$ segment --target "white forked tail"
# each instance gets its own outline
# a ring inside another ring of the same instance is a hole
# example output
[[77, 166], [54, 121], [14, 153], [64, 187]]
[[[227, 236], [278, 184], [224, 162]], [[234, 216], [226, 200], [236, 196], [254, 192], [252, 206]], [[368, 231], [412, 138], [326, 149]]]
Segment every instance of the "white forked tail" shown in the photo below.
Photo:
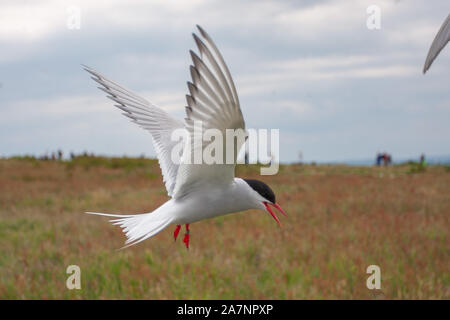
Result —
[[142, 214], [124, 215], [90, 212], [85, 213], [90, 214], [111, 217], [117, 218], [109, 220], [115, 225], [119, 225], [123, 230], [127, 238], [125, 245], [122, 249], [134, 245], [155, 235], [164, 229], [171, 223], [171, 219], [170, 215], [167, 215], [165, 211], [159, 210], [155, 210], [154, 212]]

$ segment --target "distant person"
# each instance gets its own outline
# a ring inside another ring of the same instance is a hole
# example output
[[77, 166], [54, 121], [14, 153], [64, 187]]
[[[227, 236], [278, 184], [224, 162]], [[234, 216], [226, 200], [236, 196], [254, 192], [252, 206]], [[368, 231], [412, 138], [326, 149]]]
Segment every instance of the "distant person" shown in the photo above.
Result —
[[58, 160], [61, 161], [63, 156], [63, 154], [62, 150], [58, 149], [57, 153], [58, 155]]
[[420, 157], [420, 165], [424, 167], [425, 165], [426, 167], [425, 155], [423, 152]]
[[383, 155], [381, 153], [377, 153], [376, 160], [377, 167], [378, 166], [380, 166], [383, 159]]
[[387, 166], [391, 163], [392, 159], [391, 160], [391, 155], [387, 154], [389, 153], [386, 153], [386, 152], [382, 154], [383, 165], [386, 166]]

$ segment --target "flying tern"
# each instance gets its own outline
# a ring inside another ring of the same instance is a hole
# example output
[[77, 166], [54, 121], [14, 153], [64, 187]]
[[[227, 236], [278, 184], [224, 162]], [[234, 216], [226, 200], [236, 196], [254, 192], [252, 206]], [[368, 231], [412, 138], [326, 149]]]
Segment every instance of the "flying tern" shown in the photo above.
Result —
[[[236, 89], [229, 71], [221, 54], [211, 38], [201, 27], [197, 26], [200, 36], [192, 34], [201, 56], [191, 50], [190, 53], [193, 63], [190, 67], [192, 81], [188, 83], [189, 93], [186, 97], [187, 104], [184, 122], [175, 119], [160, 108], [110, 80], [101, 74], [86, 66], [84, 68], [109, 96], [131, 121], [150, 132], [168, 194], [172, 198], [153, 211], [148, 213], [127, 215], [91, 212], [86, 213], [112, 217], [112, 223], [121, 227], [127, 238], [125, 247], [133, 245], [152, 237], [170, 225], [175, 225], [174, 237], [175, 241], [184, 223], [186, 231], [183, 242], [189, 249], [189, 225], [201, 220], [252, 209], [267, 210], [280, 226], [279, 220], [271, 206], [286, 215], [282, 208], [277, 204], [275, 194], [268, 185], [260, 181], [235, 177], [235, 163], [191, 164], [184, 155], [193, 140], [188, 139], [183, 148], [180, 162], [173, 161], [171, 154], [176, 142], [170, 137], [174, 130], [184, 129], [189, 137], [194, 135], [194, 121], [201, 121], [205, 127], [217, 129], [226, 137], [225, 130], [230, 129], [246, 129]], [[243, 143], [238, 142], [235, 150], [239, 150]], [[200, 148], [204, 149], [205, 145], [201, 143]], [[237, 151], [233, 155], [236, 161]]]

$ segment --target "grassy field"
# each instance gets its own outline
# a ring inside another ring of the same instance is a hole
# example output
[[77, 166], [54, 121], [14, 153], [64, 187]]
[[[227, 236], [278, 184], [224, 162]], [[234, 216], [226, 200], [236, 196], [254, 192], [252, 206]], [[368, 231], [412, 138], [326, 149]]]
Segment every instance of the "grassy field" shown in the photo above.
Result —
[[[448, 167], [434, 166], [422, 171], [412, 164], [387, 168], [365, 167], [294, 165], [282, 166], [277, 176], [259, 176], [257, 166], [238, 166], [237, 176], [264, 180], [275, 190], [278, 201], [289, 215], [289, 219], [281, 217], [283, 227], [279, 228], [267, 212], [250, 211], [205, 221], [191, 225], [191, 248], [186, 250], [181, 240], [175, 243], [172, 238], [173, 226], [153, 238], [129, 249], [118, 251], [125, 239], [119, 228], [110, 225], [106, 218], [84, 215], [84, 211], [131, 213], [149, 212], [168, 200], [156, 160], [80, 157], [71, 162], [39, 161], [31, 159], [0, 159], [0, 299], [134, 299], [349, 299], [450, 299], [450, 249], [448, 236], [450, 228], [450, 171]], [[81, 267], [81, 290], [67, 290], [66, 285], [66, 267], [73, 264]], [[381, 267], [381, 290], [369, 290], [366, 286], [366, 267], [373, 264]]]

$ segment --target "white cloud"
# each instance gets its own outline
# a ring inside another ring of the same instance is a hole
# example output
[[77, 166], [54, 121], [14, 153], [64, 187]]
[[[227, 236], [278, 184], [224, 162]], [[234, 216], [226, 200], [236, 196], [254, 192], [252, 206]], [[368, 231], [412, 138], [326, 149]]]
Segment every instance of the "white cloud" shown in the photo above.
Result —
[[105, 96], [100, 94], [93, 96], [83, 96], [59, 97], [40, 99], [28, 99], [10, 102], [2, 107], [2, 113], [5, 118], [11, 119], [11, 117], [16, 116], [21, 119], [36, 119], [36, 117], [57, 116], [71, 116], [75, 114], [92, 114], [96, 112], [106, 111], [108, 108], [104, 102]]
[[395, 55], [387, 59], [385, 55], [381, 56], [380, 55], [338, 56], [332, 55], [312, 58], [304, 57], [292, 59], [286, 59], [261, 63], [261, 67], [252, 73], [241, 75], [237, 82], [240, 84], [239, 93], [244, 96], [261, 94], [265, 92], [278, 91], [285, 92], [295, 87], [298, 87], [300, 83], [328, 80], [329, 81], [336, 81], [346, 79], [362, 79], [396, 77], [406, 77], [420, 73], [420, 68], [397, 61], [406, 55]]
[[0, 11], [0, 41], [5, 41], [14, 43], [28, 41], [37, 41], [57, 31], [58, 24], [62, 29], [65, 25], [65, 6], [57, 1], [39, 1], [27, 2], [11, 1], [2, 3]]
[[136, 29], [143, 28], [158, 27], [162, 28], [170, 17], [178, 17], [191, 14], [196, 7], [206, 1], [198, 0], [183, 1], [179, 0], [154, 0], [147, 2], [137, 0], [123, 1], [116, 0], [102, 1], [80, 0], [76, 1], [68, 0], [59, 1], [55, 0], [42, 0], [40, 1], [2, 1], [0, 13], [0, 41], [19, 42], [37, 41], [67, 31], [67, 21], [70, 13], [66, 10], [70, 7], [78, 7], [81, 11], [81, 28], [97, 28], [107, 26], [117, 28], [123, 27]]
[[[148, 149], [148, 136], [141, 136], [141, 130], [124, 119], [102, 92], [94, 90], [95, 84], [79, 70], [79, 63], [85, 63], [181, 119], [184, 115], [186, 83], [189, 78], [188, 49], [194, 47], [189, 34], [197, 23], [204, 26], [217, 43], [231, 69], [248, 123], [254, 126], [274, 125], [291, 135], [292, 148], [298, 147], [319, 158], [333, 157], [338, 142], [345, 152], [342, 157], [351, 158], [353, 154], [366, 152], [381, 139], [378, 135], [371, 136], [379, 124], [389, 124], [383, 139], [392, 135], [392, 146], [400, 149], [410, 136], [412, 151], [419, 135], [423, 137], [423, 144], [439, 150], [438, 144], [432, 142], [431, 134], [416, 132], [414, 128], [427, 129], [434, 121], [437, 133], [449, 133], [442, 120], [448, 113], [448, 52], [443, 52], [425, 77], [420, 72], [428, 47], [448, 10], [447, 1], [436, 1], [433, 5], [420, 1], [333, 1], [192, 1], [71, 1], [4, 1], [0, 5], [0, 62], [2, 69], [2, 118], [0, 131], [11, 140], [21, 137], [22, 144], [2, 145], [0, 152], [7, 150], [40, 150], [47, 140], [67, 138], [67, 147], [73, 144], [107, 153], [138, 152]], [[378, 4], [382, 9], [381, 31], [370, 31], [366, 29], [367, 7], [371, 4]], [[81, 10], [81, 28], [78, 32], [66, 29], [67, 6], [78, 5]], [[287, 148], [285, 159], [297, 156]], [[402, 138], [395, 138], [398, 131], [402, 131]], [[298, 146], [294, 143], [297, 138], [302, 140]], [[131, 139], [142, 143], [130, 144]], [[441, 143], [444, 150], [449, 144]]]

